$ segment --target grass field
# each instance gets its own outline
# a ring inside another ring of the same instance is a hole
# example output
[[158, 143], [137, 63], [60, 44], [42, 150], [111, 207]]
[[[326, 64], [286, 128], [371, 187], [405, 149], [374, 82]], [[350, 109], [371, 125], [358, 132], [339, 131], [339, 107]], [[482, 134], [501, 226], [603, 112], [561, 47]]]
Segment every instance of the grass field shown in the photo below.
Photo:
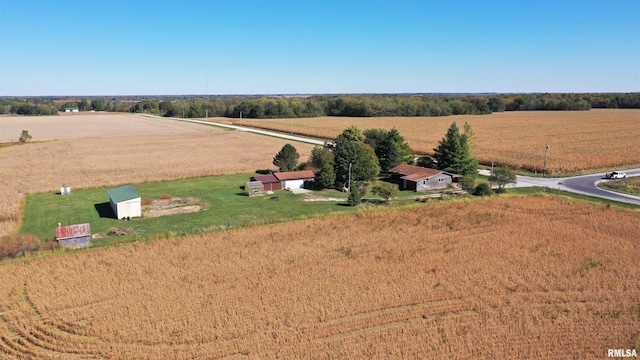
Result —
[[[197, 197], [209, 205], [209, 209], [197, 212], [149, 218], [140, 218], [127, 222], [108, 217], [112, 215], [109, 209], [109, 198], [104, 187], [76, 191], [68, 197], [53, 193], [45, 193], [32, 195], [27, 198], [25, 209], [27, 216], [21, 228], [22, 233], [35, 235], [42, 239], [55, 237], [55, 227], [58, 222], [65, 224], [90, 223], [93, 233], [106, 233], [112, 228], [132, 228], [136, 233], [124, 239], [111, 237], [92, 240], [93, 245], [98, 245], [153, 237], [157, 235], [168, 236], [203, 233], [255, 224], [279, 222], [307, 216], [351, 210], [339, 201], [305, 201], [307, 195], [295, 195], [287, 191], [278, 191], [273, 195], [258, 197], [248, 197], [241, 188], [254, 174], [237, 174], [162, 182], [139, 184], [134, 187], [143, 199], [157, 199], [168, 194], [179, 197]], [[321, 196], [346, 199], [345, 195], [335, 191], [316, 192], [315, 198]]]
[[[35, 235], [41, 239], [49, 239], [55, 236], [55, 228], [58, 223], [67, 224], [90, 223], [93, 234], [104, 234], [113, 228], [130, 228], [135, 231], [127, 237], [111, 237], [94, 239], [91, 243], [95, 246], [107, 244], [146, 240], [159, 236], [166, 237], [191, 235], [252, 225], [279, 222], [338, 212], [355, 211], [355, 208], [346, 206], [347, 194], [332, 190], [313, 191], [307, 194], [295, 195], [288, 191], [277, 191], [273, 194], [260, 197], [248, 197], [242, 188], [251, 177], [259, 174], [236, 174], [139, 184], [134, 187], [142, 198], [151, 200], [169, 196], [185, 198], [190, 197], [199, 198], [207, 206], [206, 210], [160, 217], [138, 218], [130, 222], [115, 219], [109, 207], [109, 198], [105, 188], [94, 188], [74, 191], [70, 196], [62, 196], [55, 192], [32, 194], [27, 197], [24, 210], [25, 216], [20, 232], [24, 234]], [[402, 191], [390, 201], [390, 205], [401, 205], [414, 204], [417, 198], [428, 196], [425, 192]], [[382, 199], [368, 191], [365, 197], [365, 205], [382, 206]]]
[[[0, 236], [17, 229], [24, 194], [31, 192], [57, 192], [62, 184], [71, 186], [73, 192], [82, 188], [104, 187], [223, 174], [249, 173], [262, 169], [275, 169], [272, 163], [273, 156], [288, 142], [278, 139], [235, 131], [222, 130], [210, 127], [200, 126], [205, 131], [92, 138], [71, 139], [0, 147], [0, 167], [2, 174], [0, 185]], [[295, 144], [302, 160], [306, 160], [313, 146], [305, 144]]]
[[138, 359], [247, 358], [509, 358], [513, 359], [604, 358], [609, 348], [640, 348], [640, 293], [638, 213], [556, 197], [532, 196], [524, 198], [496, 198], [484, 200], [437, 203], [390, 211], [359, 211], [352, 215], [304, 220], [183, 238], [3, 264], [0, 274], [0, 358], [134, 358]]
[[455, 121], [461, 130], [466, 121], [470, 124], [475, 134], [476, 155], [483, 164], [490, 164], [493, 156], [497, 164], [541, 172], [543, 168], [546, 142], [550, 143], [547, 168], [551, 173], [560, 174], [590, 170], [640, 165], [640, 110], [597, 109], [589, 111], [567, 111], [507, 112], [488, 115], [465, 115], [442, 117], [407, 117], [356, 118], [332, 117], [297, 119], [251, 120], [233, 121], [241, 124], [332, 139], [352, 124], [363, 129], [378, 128], [389, 129], [396, 127], [415, 151], [430, 154], [444, 136], [449, 126]]
[[640, 178], [636, 177], [627, 178], [618, 180], [601, 182], [599, 185], [600, 187], [605, 189], [637, 196], [640, 196]]

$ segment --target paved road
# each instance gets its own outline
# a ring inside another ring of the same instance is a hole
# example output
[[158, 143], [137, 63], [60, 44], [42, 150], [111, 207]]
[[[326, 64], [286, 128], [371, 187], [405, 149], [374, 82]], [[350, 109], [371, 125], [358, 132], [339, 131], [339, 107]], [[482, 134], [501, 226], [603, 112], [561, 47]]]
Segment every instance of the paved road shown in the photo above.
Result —
[[209, 121], [196, 120], [192, 119], [174, 118], [169, 118], [150, 115], [143, 115], [146, 116], [154, 117], [162, 119], [169, 119], [202, 124], [206, 125], [226, 128], [241, 131], [254, 133], [263, 135], [287, 139], [300, 142], [313, 144], [318, 145], [324, 145], [326, 141], [322, 140], [314, 139], [306, 137], [296, 136], [283, 133], [263, 130], [241, 126], [220, 123]]
[[[596, 184], [601, 181], [607, 181], [604, 177], [605, 173], [594, 174], [564, 178], [544, 178], [521, 176], [517, 176], [517, 184], [507, 187], [533, 187], [537, 186], [553, 188], [586, 195], [622, 202], [633, 204], [640, 205], [640, 197], [613, 192], [598, 188]], [[203, 124], [249, 132], [270, 136], [319, 145], [324, 145], [326, 141], [299, 136], [295, 136], [282, 133], [214, 122], [189, 119], [157, 117], [163, 119], [171, 119]], [[620, 169], [630, 176], [640, 176], [640, 168], [634, 169]], [[488, 170], [479, 171], [480, 173], [487, 176], [490, 174]], [[151, 115], [146, 116], [156, 117]]]
[[[587, 175], [564, 178], [545, 178], [521, 176], [517, 176], [517, 183], [506, 187], [535, 187], [535, 186], [552, 188], [611, 200], [633, 204], [640, 205], [640, 197], [629, 195], [601, 189], [596, 184], [602, 181], [609, 181], [605, 179], [605, 173], [598, 173]], [[628, 176], [640, 176], [640, 169], [631, 169], [623, 170]], [[479, 173], [488, 176], [490, 173], [487, 169]]]

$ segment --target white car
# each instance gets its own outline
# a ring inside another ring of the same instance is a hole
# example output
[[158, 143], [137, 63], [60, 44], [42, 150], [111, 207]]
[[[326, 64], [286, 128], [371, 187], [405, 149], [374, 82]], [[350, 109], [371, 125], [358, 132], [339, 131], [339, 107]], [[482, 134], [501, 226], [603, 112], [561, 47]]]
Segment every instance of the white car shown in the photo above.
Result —
[[610, 173], [608, 173], [604, 176], [608, 179], [621, 179], [626, 177], [626, 174], [623, 172], [618, 171], [614, 171]]

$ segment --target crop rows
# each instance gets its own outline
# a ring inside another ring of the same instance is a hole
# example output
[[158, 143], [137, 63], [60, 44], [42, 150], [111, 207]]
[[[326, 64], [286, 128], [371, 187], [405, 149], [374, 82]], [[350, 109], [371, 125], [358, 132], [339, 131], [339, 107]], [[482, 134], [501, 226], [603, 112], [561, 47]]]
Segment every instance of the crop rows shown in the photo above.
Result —
[[640, 278], [636, 268], [640, 245], [637, 240], [639, 213], [597, 206], [559, 198], [537, 196], [425, 204], [402, 210], [364, 210], [355, 214], [293, 222], [101, 250], [2, 266], [0, 297], [0, 351], [7, 356], [25, 353], [44, 358], [57, 355], [111, 358], [272, 358], [276, 357], [345, 358], [393, 357], [421, 358], [448, 357], [509, 358], [603, 358], [608, 348], [632, 348], [640, 339]]
[[470, 124], [475, 134], [475, 153], [483, 164], [490, 164], [493, 158], [497, 164], [541, 172], [544, 167], [545, 148], [548, 140], [550, 146], [547, 162], [547, 170], [553, 174], [636, 165], [640, 164], [640, 110], [624, 110], [598, 109], [589, 111], [561, 112], [509, 112], [486, 115], [466, 115], [442, 117], [418, 117], [412, 118], [398, 117], [362, 118], [330, 117], [299, 119], [255, 120], [244, 119], [236, 122], [245, 125], [301, 134], [322, 138], [333, 139], [347, 127], [353, 125], [363, 129], [377, 128], [390, 129], [394, 127], [402, 134], [415, 152], [423, 154], [433, 154], [433, 150], [446, 133], [449, 126], [455, 121], [461, 130], [466, 121]]

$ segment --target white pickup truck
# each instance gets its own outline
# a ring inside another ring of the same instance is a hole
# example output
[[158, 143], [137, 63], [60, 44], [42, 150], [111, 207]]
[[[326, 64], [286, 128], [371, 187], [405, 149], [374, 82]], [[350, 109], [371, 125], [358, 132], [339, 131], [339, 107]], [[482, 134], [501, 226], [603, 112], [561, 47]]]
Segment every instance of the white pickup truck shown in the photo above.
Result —
[[608, 173], [604, 176], [608, 179], [621, 179], [626, 177], [626, 174], [623, 172], [618, 171], [614, 171], [610, 173]]

